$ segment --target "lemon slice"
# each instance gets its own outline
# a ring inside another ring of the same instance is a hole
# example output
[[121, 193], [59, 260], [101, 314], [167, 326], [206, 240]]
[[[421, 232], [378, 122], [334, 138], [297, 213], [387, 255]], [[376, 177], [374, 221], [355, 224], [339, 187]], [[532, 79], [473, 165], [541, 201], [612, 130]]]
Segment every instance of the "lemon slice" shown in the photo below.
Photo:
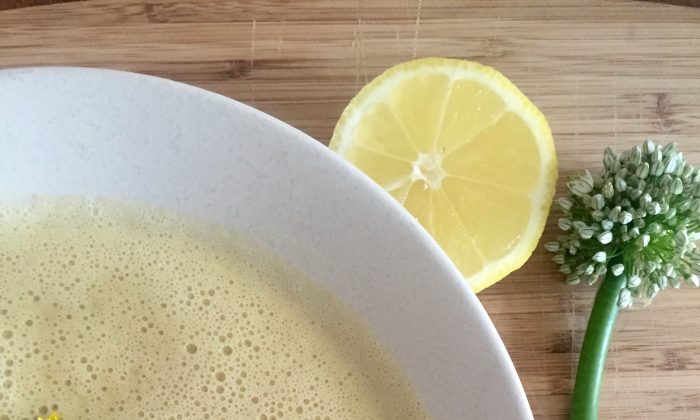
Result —
[[438, 58], [426, 58], [403, 63], [388, 70], [364, 87], [345, 109], [335, 129], [329, 146], [367, 174], [405, 207], [423, 226], [451, 258], [473, 290], [477, 292], [491, 285], [522, 265], [532, 253], [542, 233], [552, 200], [557, 174], [556, 156], [551, 131], [542, 113], [506, 78], [494, 69], [469, 61]]

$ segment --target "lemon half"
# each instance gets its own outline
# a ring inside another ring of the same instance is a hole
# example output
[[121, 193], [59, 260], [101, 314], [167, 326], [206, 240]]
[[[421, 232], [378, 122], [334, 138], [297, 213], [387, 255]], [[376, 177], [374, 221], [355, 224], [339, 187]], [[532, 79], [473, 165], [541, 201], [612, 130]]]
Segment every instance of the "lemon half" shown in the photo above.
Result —
[[469, 61], [440, 58], [426, 58], [400, 64], [386, 71], [362, 89], [346, 108], [335, 128], [330, 147], [368, 175], [404, 206], [416, 218], [450, 257], [475, 292], [483, 290], [521, 266], [531, 255], [542, 233], [554, 193], [557, 174], [557, 163], [551, 131], [544, 116], [520, 90], [495, 69]]

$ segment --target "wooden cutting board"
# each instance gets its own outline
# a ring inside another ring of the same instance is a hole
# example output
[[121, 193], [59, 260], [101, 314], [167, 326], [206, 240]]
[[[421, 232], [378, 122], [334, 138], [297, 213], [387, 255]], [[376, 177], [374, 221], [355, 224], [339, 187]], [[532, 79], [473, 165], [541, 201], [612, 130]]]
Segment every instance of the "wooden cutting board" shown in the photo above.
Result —
[[[463, 57], [494, 66], [514, 81], [547, 114], [555, 136], [561, 170], [560, 191], [567, 175], [586, 168], [598, 170], [605, 145], [621, 150], [647, 138], [678, 142], [692, 163], [700, 164], [700, 10], [678, 6], [620, 1], [511, 1], [417, 0], [297, 1], [97, 0], [0, 11], [0, 66], [61, 65], [98, 66], [142, 72], [193, 84], [243, 101], [288, 122], [326, 143], [345, 104], [363, 85], [387, 67], [410, 58], [435, 55]], [[622, 313], [614, 339], [604, 384], [601, 419], [700, 419], [700, 290], [664, 291], [652, 306]], [[499, 331], [517, 367], [537, 419], [565, 418], [582, 337], [594, 292], [593, 288], [565, 286], [547, 254], [540, 249], [523, 268], [479, 295]], [[3, 9], [30, 1], [0, 0]], [[551, 220], [544, 239], [552, 238], [556, 231]]]

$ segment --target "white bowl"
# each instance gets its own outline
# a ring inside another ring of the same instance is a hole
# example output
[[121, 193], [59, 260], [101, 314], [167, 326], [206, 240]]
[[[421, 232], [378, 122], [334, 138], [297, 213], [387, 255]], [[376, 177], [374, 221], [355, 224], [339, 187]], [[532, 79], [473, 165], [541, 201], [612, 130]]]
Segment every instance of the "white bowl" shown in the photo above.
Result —
[[487, 314], [449, 259], [412, 217], [372, 181], [305, 134], [257, 110], [217, 94], [175, 82], [132, 73], [80, 68], [37, 68], [0, 71], [0, 198], [21, 198], [37, 194], [76, 194], [145, 202], [223, 225], [259, 242], [325, 285], [362, 315], [413, 382], [434, 419], [527, 419], [532, 417], [524, 392], [508, 355]]

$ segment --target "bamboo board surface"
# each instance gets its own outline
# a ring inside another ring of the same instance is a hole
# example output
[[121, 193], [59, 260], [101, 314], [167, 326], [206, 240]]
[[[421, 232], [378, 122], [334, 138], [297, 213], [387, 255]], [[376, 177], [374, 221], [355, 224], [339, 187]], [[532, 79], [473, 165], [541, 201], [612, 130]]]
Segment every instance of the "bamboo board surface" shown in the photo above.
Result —
[[[102, 0], [48, 4], [39, 7], [13, 8], [32, 1], [0, 1], [0, 67], [40, 65], [96, 66], [136, 71], [182, 81], [238, 99], [282, 119], [327, 144], [335, 122], [348, 100], [369, 80], [393, 64], [416, 57], [436, 55], [468, 58], [496, 67], [517, 84], [546, 114], [554, 132], [560, 165], [560, 192], [566, 175], [587, 168], [598, 170], [605, 145], [621, 150], [648, 137], [663, 142], [677, 141], [691, 163], [700, 164], [700, 10], [685, 7], [622, 1], [562, 1], [365, 0], [347, 1]], [[651, 307], [622, 313], [613, 341], [604, 384], [601, 419], [700, 419], [700, 290], [664, 291]], [[546, 253], [540, 248], [525, 266], [479, 296], [501, 334], [519, 373], [537, 419], [565, 418], [583, 332], [594, 293], [593, 288], [565, 286]], [[556, 234], [552, 217], [543, 237], [546, 241]]]

